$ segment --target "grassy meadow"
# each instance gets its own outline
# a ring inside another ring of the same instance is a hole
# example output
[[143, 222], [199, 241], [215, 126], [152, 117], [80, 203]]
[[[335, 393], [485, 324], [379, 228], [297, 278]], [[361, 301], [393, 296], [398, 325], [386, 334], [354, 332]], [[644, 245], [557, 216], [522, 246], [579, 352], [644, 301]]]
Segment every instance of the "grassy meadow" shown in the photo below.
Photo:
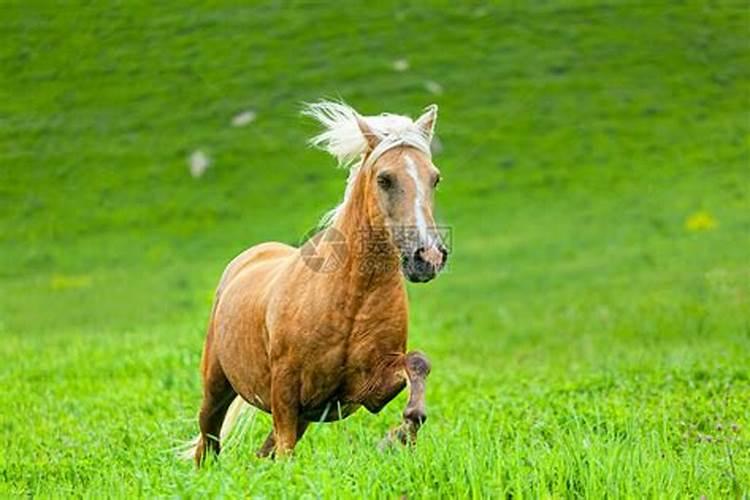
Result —
[[[283, 3], [238, 7], [227, 2], [111, 3], [2, 2], [0, 59], [0, 496], [349, 498], [356, 497], [747, 498], [750, 493], [750, 9], [746, 2], [549, 0], [537, 2], [382, 4]], [[253, 452], [270, 428], [270, 416], [258, 414], [220, 460], [200, 471], [174, 458], [174, 448], [195, 434], [201, 393], [198, 364], [214, 286], [227, 262], [243, 249], [262, 240], [297, 242], [342, 195], [345, 175], [328, 156], [304, 144], [317, 127], [299, 115], [300, 104], [323, 97], [341, 97], [368, 115], [386, 111], [415, 115], [430, 102], [439, 103], [439, 220], [453, 228], [453, 253], [446, 273], [429, 285], [408, 285], [411, 304], [410, 347], [426, 351], [434, 366], [428, 382], [428, 419], [416, 448], [378, 452], [375, 444], [399, 419], [407, 397], [404, 393], [377, 416], [360, 411], [345, 422], [311, 427], [290, 461], [256, 459]], [[189, 158], [200, 150], [211, 162], [201, 177], [190, 175]]]

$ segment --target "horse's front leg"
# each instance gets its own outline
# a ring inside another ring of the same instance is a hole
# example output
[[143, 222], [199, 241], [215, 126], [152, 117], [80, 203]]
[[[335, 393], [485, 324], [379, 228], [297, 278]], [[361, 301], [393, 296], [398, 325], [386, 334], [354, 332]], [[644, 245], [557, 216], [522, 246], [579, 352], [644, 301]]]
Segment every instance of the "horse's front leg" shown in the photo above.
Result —
[[[274, 430], [272, 429], [260, 449], [256, 452], [256, 456], [260, 458], [265, 458], [273, 455], [275, 452], [276, 443]], [[308, 420], [298, 419], [296, 441], [299, 441], [304, 434], [309, 424]]]
[[381, 448], [397, 441], [403, 444], [414, 444], [421, 425], [426, 421], [425, 398], [425, 387], [426, 379], [431, 369], [431, 364], [425, 355], [418, 351], [414, 351], [407, 354], [405, 358], [405, 369], [409, 390], [409, 398], [403, 414], [403, 420], [401, 424], [391, 430], [381, 444]]
[[298, 435], [298, 428], [300, 427], [301, 417], [299, 413], [299, 391], [296, 377], [284, 370], [279, 370], [273, 374], [271, 392], [271, 408], [273, 424], [273, 442], [276, 457], [283, 457], [292, 453], [295, 446], [304, 429]]

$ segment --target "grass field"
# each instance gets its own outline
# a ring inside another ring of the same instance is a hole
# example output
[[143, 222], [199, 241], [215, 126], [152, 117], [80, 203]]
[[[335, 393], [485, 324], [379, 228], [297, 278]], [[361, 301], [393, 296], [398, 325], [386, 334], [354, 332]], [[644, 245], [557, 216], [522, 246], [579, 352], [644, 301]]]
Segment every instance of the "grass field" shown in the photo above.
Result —
[[[750, 483], [750, 12], [746, 2], [613, 2], [548, 0], [544, 2], [426, 8], [351, 2], [345, 7], [315, 3], [236, 7], [224, 2], [114, 5], [3, 2], [0, 66], [0, 496], [62, 496], [447, 497], [748, 497]], [[410, 347], [425, 351], [434, 363], [428, 386], [428, 420], [416, 448], [379, 453], [375, 445], [404, 409], [405, 394], [376, 416], [361, 412], [342, 423], [312, 427], [290, 461], [271, 462], [252, 455], [270, 427], [270, 417], [258, 414], [239, 442], [203, 471], [174, 459], [173, 448], [196, 433], [200, 391], [198, 364], [213, 289], [225, 264], [243, 248], [266, 239], [296, 243], [341, 196], [345, 174], [327, 156], [304, 146], [315, 125], [299, 117], [300, 102], [340, 96], [367, 114], [390, 110], [414, 115], [432, 101], [440, 104], [440, 220], [453, 227], [454, 251], [449, 270], [433, 284], [409, 287], [411, 307]], [[190, 176], [187, 158], [198, 149], [209, 155], [212, 164], [200, 179]], [[232, 117], [251, 109], [257, 118], [242, 128], [231, 126]]]

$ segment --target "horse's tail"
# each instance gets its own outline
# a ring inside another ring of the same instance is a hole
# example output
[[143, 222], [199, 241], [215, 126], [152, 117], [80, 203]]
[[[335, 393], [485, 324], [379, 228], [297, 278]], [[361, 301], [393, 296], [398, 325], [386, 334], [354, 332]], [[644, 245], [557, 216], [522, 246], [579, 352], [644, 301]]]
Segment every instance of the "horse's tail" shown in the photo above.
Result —
[[246, 416], [247, 418], [253, 409], [242, 397], [237, 396], [231, 404], [227, 412], [221, 427], [220, 436], [221, 442], [226, 442], [229, 437], [233, 435], [234, 430], [240, 422], [244, 422]]
[[[221, 427], [220, 436], [220, 442], [224, 443], [228, 443], [227, 439], [234, 436], [233, 431], [237, 428], [240, 423], [246, 422], [253, 408], [238, 395], [233, 401], [228, 409]], [[201, 444], [201, 435], [199, 434], [194, 438], [178, 448], [178, 457], [185, 460], [192, 460], [198, 448]], [[232, 438], [232, 442], [237, 441]]]

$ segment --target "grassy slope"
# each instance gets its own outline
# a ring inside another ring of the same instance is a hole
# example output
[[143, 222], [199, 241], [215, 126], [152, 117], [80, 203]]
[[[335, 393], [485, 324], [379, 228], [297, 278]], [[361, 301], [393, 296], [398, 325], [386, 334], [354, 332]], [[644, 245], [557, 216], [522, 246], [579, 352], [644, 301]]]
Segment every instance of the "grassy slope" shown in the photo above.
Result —
[[[0, 493], [189, 494], [247, 492], [270, 495], [435, 494], [470, 496], [493, 494], [726, 496], [750, 485], [750, 338], [749, 105], [748, 11], [743, 2], [630, 4], [582, 1], [539, 3], [537, 7], [335, 8], [308, 5], [238, 8], [216, 3], [209, 6], [72, 8], [10, 4], [3, 8], [0, 85], [0, 349], [0, 440]], [[455, 227], [455, 249], [450, 271], [428, 287], [409, 287], [413, 302], [411, 345], [427, 351], [435, 364], [429, 387], [430, 418], [417, 450], [378, 454], [373, 446], [403, 408], [403, 395], [378, 417], [359, 413], [341, 425], [315, 427], [305, 438], [293, 462], [271, 463], [250, 457], [271, 423], [259, 415], [243, 442], [201, 474], [174, 460], [168, 448], [193, 434], [200, 389], [196, 370], [211, 290], [226, 260], [252, 242], [271, 239], [293, 242], [340, 196], [343, 177], [326, 157], [303, 146], [314, 127], [296, 116], [300, 101], [342, 95], [368, 113], [390, 110], [415, 113], [433, 99], [441, 105], [441, 217]], [[186, 157], [197, 147], [210, 152], [215, 165], [198, 181], [187, 174]], [[711, 231], [687, 231], [685, 218], [703, 209], [719, 222]], [[258, 111], [258, 121], [240, 130], [229, 126], [232, 115], [249, 107]], [[401, 56], [410, 60], [410, 71], [394, 73], [390, 63]], [[424, 89], [426, 80], [439, 81], [445, 92], [436, 98]]]

